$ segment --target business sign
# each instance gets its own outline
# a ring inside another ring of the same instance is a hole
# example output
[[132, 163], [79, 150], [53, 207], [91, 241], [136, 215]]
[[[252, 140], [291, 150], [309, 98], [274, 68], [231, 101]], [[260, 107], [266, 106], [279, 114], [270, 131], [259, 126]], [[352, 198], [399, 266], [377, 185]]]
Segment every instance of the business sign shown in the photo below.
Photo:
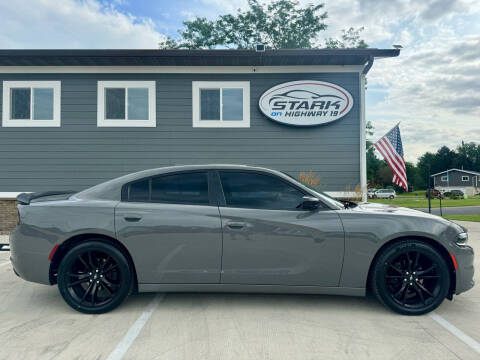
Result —
[[266, 116], [275, 121], [286, 124], [300, 126], [310, 126], [324, 124], [340, 119], [348, 113], [353, 107], [353, 98], [348, 91], [337, 85], [327, 82], [311, 80], [303, 80], [283, 83], [269, 89], [260, 97], [259, 104], [260, 109]]

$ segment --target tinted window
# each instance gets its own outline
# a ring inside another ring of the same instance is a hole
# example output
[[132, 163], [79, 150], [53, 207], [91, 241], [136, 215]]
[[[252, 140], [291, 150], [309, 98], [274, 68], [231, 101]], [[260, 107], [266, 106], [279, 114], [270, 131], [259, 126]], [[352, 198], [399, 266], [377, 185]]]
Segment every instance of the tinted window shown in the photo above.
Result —
[[129, 189], [129, 193], [128, 197], [129, 201], [138, 202], [145, 202], [149, 201], [149, 181], [150, 180], [146, 179], [145, 180], [141, 180], [130, 184]]
[[207, 173], [201, 172], [193, 173], [178, 174], [153, 178], [152, 179], [152, 193], [151, 200], [155, 202], [192, 204], [209, 205], [208, 190], [208, 186]]
[[220, 89], [200, 89], [200, 100], [201, 104], [200, 108], [201, 112], [200, 120], [220, 120]]
[[31, 88], [12, 88], [11, 91], [11, 119], [30, 119], [30, 108]]
[[283, 210], [295, 210], [298, 205], [302, 203], [302, 198], [304, 195], [301, 191], [281, 180], [272, 176], [255, 173], [235, 172], [220, 172], [221, 180], [227, 206], [236, 207]]
[[125, 88], [105, 88], [105, 108], [106, 112], [105, 117], [107, 119], [125, 119]]

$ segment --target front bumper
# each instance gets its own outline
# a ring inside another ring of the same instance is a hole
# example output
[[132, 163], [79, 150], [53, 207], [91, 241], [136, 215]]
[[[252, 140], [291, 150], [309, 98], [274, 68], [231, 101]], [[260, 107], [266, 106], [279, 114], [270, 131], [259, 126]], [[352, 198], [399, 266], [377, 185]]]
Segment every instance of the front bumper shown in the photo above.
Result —
[[48, 258], [50, 252], [53, 245], [49, 241], [40, 239], [41, 238], [30, 236], [21, 225], [16, 227], [10, 235], [10, 259], [15, 273], [20, 277], [28, 281], [44, 284], [50, 284], [49, 277], [50, 262]]
[[458, 265], [458, 269], [456, 271], [456, 283], [455, 294], [459, 294], [464, 292], [472, 288], [475, 284], [474, 279], [474, 250], [469, 246], [459, 246], [455, 245], [455, 249], [453, 253], [456, 259]]

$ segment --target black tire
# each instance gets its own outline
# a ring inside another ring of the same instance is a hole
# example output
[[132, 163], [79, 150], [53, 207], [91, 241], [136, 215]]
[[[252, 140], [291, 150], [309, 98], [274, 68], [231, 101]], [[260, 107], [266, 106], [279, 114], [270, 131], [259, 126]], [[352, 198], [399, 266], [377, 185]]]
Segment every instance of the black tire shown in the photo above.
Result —
[[58, 273], [58, 288], [65, 301], [74, 309], [82, 313], [97, 314], [108, 312], [116, 308], [124, 301], [131, 291], [134, 280], [133, 272], [126, 257], [119, 249], [105, 242], [90, 240], [69, 250], [60, 263]]
[[389, 199], [393, 200], [391, 199], [394, 199], [394, 197], [395, 196], [391, 195], [390, 194]]
[[420, 315], [432, 311], [440, 305], [448, 294], [450, 286], [450, 273], [447, 263], [434, 247], [417, 240], [405, 240], [393, 244], [387, 247], [379, 254], [372, 270], [371, 285], [372, 291], [379, 301], [397, 313], [408, 315]]

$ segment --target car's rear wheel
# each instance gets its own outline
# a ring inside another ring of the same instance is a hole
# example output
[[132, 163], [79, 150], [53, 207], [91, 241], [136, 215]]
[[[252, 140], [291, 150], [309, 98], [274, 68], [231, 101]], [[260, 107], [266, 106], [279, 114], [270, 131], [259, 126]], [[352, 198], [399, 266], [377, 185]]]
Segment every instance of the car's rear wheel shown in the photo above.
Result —
[[392, 244], [381, 252], [374, 266], [372, 274], [372, 289], [377, 298], [388, 307], [399, 313], [409, 315], [419, 315], [427, 313], [438, 307], [443, 301], [448, 293], [450, 285], [450, 273], [447, 263], [438, 251], [428, 244], [415, 240], [407, 240]]
[[95, 314], [104, 313], [112, 310], [121, 304], [129, 294], [134, 280], [133, 273], [125, 256], [120, 250], [109, 244], [99, 241], [88, 241], [73, 248], [65, 255], [60, 264], [58, 274], [58, 287], [63, 298], [73, 309], [85, 313]]

